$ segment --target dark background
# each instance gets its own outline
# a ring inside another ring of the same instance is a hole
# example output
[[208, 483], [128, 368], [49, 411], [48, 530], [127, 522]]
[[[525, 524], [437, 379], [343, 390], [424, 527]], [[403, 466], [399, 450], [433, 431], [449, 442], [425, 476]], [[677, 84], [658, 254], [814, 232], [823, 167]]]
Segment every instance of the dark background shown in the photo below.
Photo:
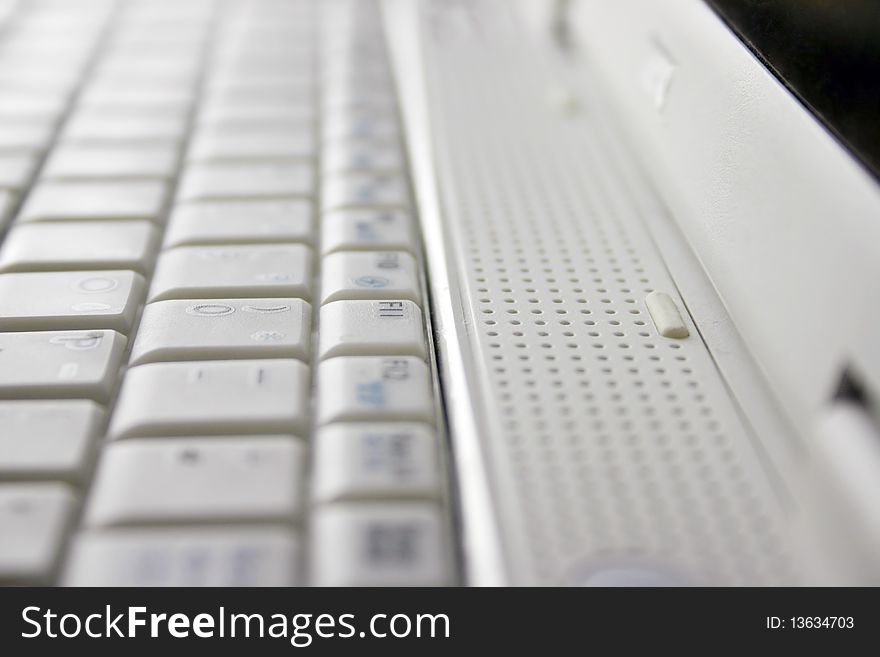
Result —
[[[46, 655], [110, 655], [114, 657], [193, 655], [253, 657], [268, 655], [368, 655], [419, 657], [457, 657], [474, 654], [540, 657], [599, 654], [653, 656], [784, 654], [848, 655], [865, 653], [876, 641], [880, 627], [876, 589], [795, 588], [787, 589], [659, 589], [546, 589], [501, 588], [487, 589], [0, 589], [0, 650], [11, 657]], [[295, 649], [286, 639], [212, 639], [188, 638], [88, 639], [21, 638], [21, 633], [34, 630], [21, 620], [21, 609], [31, 604], [60, 614], [77, 612], [82, 615], [102, 611], [108, 603], [117, 614], [129, 605], [147, 606], [147, 613], [213, 612], [223, 605], [230, 613], [354, 613], [360, 621], [353, 623], [360, 629], [373, 613], [446, 613], [450, 619], [450, 639], [387, 638], [317, 639], [308, 647]], [[788, 620], [792, 616], [853, 616], [854, 629], [766, 629], [766, 617], [772, 615]]]
[[880, 178], [880, 0], [706, 0], [756, 54], [854, 153], [875, 176]]

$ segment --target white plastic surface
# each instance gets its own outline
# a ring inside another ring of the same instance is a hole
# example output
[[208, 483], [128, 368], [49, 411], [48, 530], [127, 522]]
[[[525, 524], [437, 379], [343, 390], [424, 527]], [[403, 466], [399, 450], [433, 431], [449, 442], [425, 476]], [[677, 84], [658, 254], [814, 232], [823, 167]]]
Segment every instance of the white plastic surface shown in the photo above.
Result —
[[[474, 412], [475, 433], [453, 437], [471, 469], [477, 463], [465, 441], [478, 440], [485, 469], [464, 471], [464, 490], [480, 492], [470, 479], [486, 477], [491, 506], [490, 520], [498, 523], [505, 582], [520, 584], [581, 584], [616, 569], [652, 573], [655, 579], [687, 583], [750, 584], [790, 582], [780, 505], [746, 427], [648, 232], [637, 197], [651, 192], [632, 162], [621, 158], [608, 144], [615, 139], [594, 116], [601, 102], [588, 79], [577, 81], [567, 90], [581, 101], [581, 112], [563, 112], [546, 98], [558, 86], [559, 60], [551, 59], [543, 44], [530, 48], [507, 3], [487, 1], [463, 6], [429, 2], [421, 32], [441, 216], [421, 208], [427, 231], [440, 240], [428, 244], [431, 270], [442, 258], [450, 275], [431, 279], [440, 308], [440, 359], [471, 355], [445, 368], [452, 426], [468, 426], [455, 415]], [[643, 301], [655, 289], [669, 293], [693, 337], [672, 341], [657, 335]], [[469, 498], [462, 499], [466, 530], [479, 532], [469, 520]], [[481, 548], [465, 536], [465, 561]]]

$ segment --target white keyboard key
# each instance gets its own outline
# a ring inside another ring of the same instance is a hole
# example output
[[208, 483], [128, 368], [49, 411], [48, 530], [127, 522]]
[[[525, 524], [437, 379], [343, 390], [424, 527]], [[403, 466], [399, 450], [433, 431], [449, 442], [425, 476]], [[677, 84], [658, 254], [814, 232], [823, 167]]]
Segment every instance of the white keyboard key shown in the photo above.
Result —
[[[362, 86], [367, 88], [371, 87], [388, 91], [393, 91], [393, 78], [387, 62], [386, 54], [381, 49], [370, 52], [366, 52], [357, 46], [367, 45], [362, 37], [357, 39], [356, 52], [350, 49], [348, 53], [340, 52], [326, 54], [322, 64], [322, 75], [328, 88], [339, 87], [343, 88], [348, 87], [358, 88]], [[391, 106], [376, 109], [376, 116], [394, 116]], [[383, 37], [379, 33], [372, 35], [375, 40], [381, 41]], [[363, 27], [359, 26], [356, 30], [363, 35]]]
[[242, 98], [232, 102], [213, 102], [201, 105], [197, 121], [199, 125], [212, 126], [228, 126], [250, 124], [267, 124], [271, 125], [295, 123], [307, 125], [313, 122], [315, 115], [315, 111], [310, 103], [301, 101], [297, 102], [264, 100], [260, 99]]
[[262, 102], [312, 104], [314, 100], [314, 89], [311, 82], [294, 82], [281, 85], [250, 84], [243, 82], [226, 82], [206, 88], [202, 97], [202, 104], [208, 106], [216, 104], [233, 105], [239, 103], [250, 103], [256, 101]]
[[15, 190], [19, 190], [28, 185], [36, 166], [37, 160], [35, 155], [28, 153], [5, 153], [0, 155], [0, 188]]
[[0, 151], [40, 151], [48, 146], [52, 138], [55, 123], [51, 121], [6, 121], [0, 122]]
[[312, 264], [311, 251], [307, 246], [297, 244], [283, 245], [271, 245], [181, 247], [165, 251], [159, 258], [149, 296], [150, 301], [177, 298], [200, 298], [283, 297], [310, 298]]
[[187, 129], [186, 116], [183, 112], [175, 113], [168, 112], [120, 113], [107, 109], [90, 107], [77, 110], [66, 123], [61, 137], [62, 143], [83, 142], [106, 143], [173, 142], [184, 139]]
[[99, 331], [36, 331], [20, 333], [0, 333], [0, 398], [11, 399], [51, 397], [83, 397], [102, 402], [109, 398], [115, 386], [126, 343], [125, 337], [114, 331]]
[[[108, 88], [119, 88], [133, 92], [138, 89], [138, 84], [149, 91], [167, 88], [178, 90], [190, 89], [198, 79], [200, 64], [198, 57], [169, 57], [162, 53], [156, 53], [146, 59], [129, 47], [112, 51], [99, 58], [92, 73], [93, 78], [88, 87], [94, 86], [96, 79], [98, 86]], [[163, 20], [161, 26], [166, 34], [171, 25]], [[149, 29], [148, 24], [142, 24], [144, 29]], [[119, 37], [118, 31], [112, 36]]]
[[130, 368], [126, 375], [109, 430], [110, 435], [119, 438], [142, 436], [163, 436], [210, 434], [289, 432], [299, 435], [305, 434], [309, 405], [309, 368], [301, 362], [285, 359], [263, 359], [174, 363], [152, 363]]
[[365, 139], [346, 139], [333, 141], [325, 145], [322, 160], [322, 169], [325, 174], [354, 171], [359, 172], [392, 172], [405, 170], [405, 164], [400, 146], [396, 143], [381, 142]]
[[320, 319], [319, 354], [322, 359], [340, 356], [366, 356], [389, 355], [412, 356], [423, 358], [427, 355], [421, 311], [413, 302], [404, 300], [358, 300], [354, 301], [337, 301], [322, 306]]
[[203, 162], [240, 160], [312, 158], [316, 153], [315, 138], [311, 126], [306, 124], [294, 129], [281, 129], [270, 126], [258, 126], [245, 129], [215, 128], [204, 128], [199, 130], [191, 141], [187, 155], [187, 162]]
[[155, 221], [161, 220], [167, 193], [166, 185], [158, 181], [132, 181], [128, 182], [48, 182], [38, 184], [30, 194], [19, 216], [18, 221], [103, 220], [141, 219]]
[[323, 275], [321, 301], [325, 303], [339, 300], [366, 299], [406, 299], [417, 303], [421, 303], [420, 282], [416, 261], [412, 255], [404, 252], [390, 251], [386, 252], [337, 252], [324, 257], [322, 268]]
[[153, 259], [159, 243], [159, 233], [151, 222], [143, 221], [109, 222], [41, 222], [18, 224], [9, 234], [0, 252], [0, 272], [57, 271], [109, 269], [130, 269], [145, 275], [151, 268]]
[[59, 67], [57, 61], [37, 60], [31, 57], [15, 58], [5, 56], [0, 59], [0, 87], [44, 93], [67, 95], [73, 92], [78, 84], [81, 77], [81, 71], [75, 66]]
[[318, 371], [318, 419], [321, 424], [340, 421], [412, 421], [433, 423], [435, 410], [429, 370], [425, 363], [413, 357], [340, 357], [322, 361]]
[[85, 517], [86, 525], [95, 526], [221, 522], [293, 522], [302, 510], [302, 483], [304, 479], [305, 448], [297, 439], [284, 436], [248, 436], [240, 438], [197, 438], [133, 440], [113, 444], [105, 448], [95, 479]]
[[357, 139], [363, 139], [392, 142], [396, 142], [400, 135], [398, 119], [393, 111], [381, 109], [354, 108], [350, 109], [332, 111], [324, 119], [322, 127], [322, 136], [325, 141]]
[[0, 485], [0, 584], [48, 583], [54, 573], [63, 543], [71, 523], [75, 500], [69, 488], [61, 483], [16, 483]]
[[405, 208], [409, 206], [409, 196], [408, 183], [403, 174], [362, 172], [349, 172], [327, 176], [322, 193], [322, 207], [325, 211], [342, 208], [369, 207], [396, 208]]
[[184, 173], [178, 192], [179, 201], [261, 198], [308, 197], [313, 195], [315, 185], [313, 165], [309, 163], [217, 163], [192, 166]]
[[55, 148], [50, 155], [42, 173], [43, 179], [136, 178], [170, 178], [175, 174], [180, 150], [176, 146], [163, 144], [150, 144], [137, 146], [89, 145], [61, 145]]
[[299, 299], [274, 298], [266, 299], [167, 300], [146, 305], [130, 358], [131, 365], [159, 361], [183, 361], [187, 360], [285, 357], [307, 359], [311, 328], [311, 306]]
[[435, 586], [447, 584], [449, 580], [449, 566], [442, 517], [435, 505], [424, 503], [333, 505], [316, 510], [313, 522], [313, 584], [319, 586]]
[[322, 95], [321, 102], [324, 111], [358, 108], [381, 109], [390, 109], [396, 106], [393, 89], [381, 88], [353, 88], [340, 79], [340, 83], [324, 88]]
[[0, 426], [4, 427], [0, 435], [0, 479], [61, 479], [75, 483], [81, 482], [88, 474], [95, 451], [98, 432], [103, 429], [104, 410], [95, 403], [87, 400], [26, 400], [26, 401], [0, 401]]
[[0, 273], [0, 331], [72, 329], [113, 329], [126, 333], [130, 330], [144, 296], [144, 280], [139, 274], [129, 271], [83, 271], [79, 272]]
[[318, 502], [332, 502], [346, 500], [397, 498], [402, 499], [436, 498], [440, 493], [440, 469], [437, 443], [433, 429], [425, 425], [406, 423], [332, 424], [320, 429], [314, 442], [315, 458], [313, 481], [313, 498]]
[[165, 586], [260, 587], [301, 585], [297, 564], [300, 550], [298, 537], [290, 527], [249, 527], [225, 528], [137, 528], [87, 532], [75, 538], [63, 581], [64, 586], [117, 586], [146, 587]]
[[210, 101], [227, 100], [235, 96], [240, 96], [248, 98], [280, 101], [284, 100], [306, 102], [311, 102], [315, 93], [314, 82], [309, 75], [293, 77], [289, 74], [280, 73], [274, 80], [258, 79], [251, 79], [246, 75], [236, 78], [216, 79], [208, 84], [205, 89], [205, 99]]
[[406, 212], [398, 210], [368, 210], [345, 210], [333, 212], [324, 215], [321, 220], [322, 236], [322, 249], [325, 254], [341, 251], [389, 250], [415, 252], [415, 239], [411, 218]]
[[190, 245], [239, 244], [301, 242], [312, 242], [312, 204], [303, 200], [291, 199], [289, 200], [235, 201], [178, 204], [171, 216], [165, 236], [165, 247]]
[[5, 120], [21, 118], [30, 119], [56, 120], [64, 111], [66, 104], [64, 95], [39, 93], [32, 91], [20, 91], [4, 90], [4, 94], [0, 99], [0, 119]]
[[178, 116], [189, 108], [195, 96], [194, 89], [183, 86], [169, 86], [165, 84], [145, 84], [141, 81], [129, 83], [125, 81], [97, 80], [87, 85], [78, 100], [78, 104], [81, 108], [108, 113], [115, 111], [153, 111], [159, 113], [170, 113], [172, 117]]

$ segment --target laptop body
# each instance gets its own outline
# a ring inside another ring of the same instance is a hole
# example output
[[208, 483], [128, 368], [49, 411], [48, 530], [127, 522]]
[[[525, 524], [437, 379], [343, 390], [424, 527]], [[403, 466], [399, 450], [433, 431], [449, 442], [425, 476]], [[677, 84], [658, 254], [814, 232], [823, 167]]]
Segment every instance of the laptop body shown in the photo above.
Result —
[[[876, 178], [746, 45], [717, 6], [663, 2], [390, 2], [375, 3], [196, 3], [186, 10], [161, 3], [94, 3], [94, 15], [39, 3], [18, 16], [22, 30], [80, 26], [82, 59], [45, 141], [19, 142], [32, 128], [33, 105], [15, 115], [7, 154], [36, 153], [33, 177], [9, 191], [2, 313], [10, 375], [2, 392], [9, 435], [4, 522], [22, 539], [8, 547], [3, 581], [94, 585], [780, 585], [864, 582], [875, 576], [872, 509], [877, 352], [869, 336], [875, 309], [865, 292], [877, 269]], [[141, 249], [123, 259], [74, 244], [87, 233]], [[75, 434], [83, 448], [59, 466], [54, 440]], [[26, 36], [7, 49], [39, 70]], [[23, 464], [21, 440], [34, 435], [47, 443]], [[153, 81], [145, 98], [125, 89], [128, 76]], [[28, 380], [22, 355], [52, 367]], [[9, 86], [33, 104], [32, 91], [11, 72]], [[100, 352], [101, 377], [78, 380]], [[50, 300], [35, 311], [21, 301], [25, 293]], [[137, 55], [159, 42], [171, 57]], [[74, 286], [74, 312], [57, 310]], [[15, 508], [41, 510], [23, 521]]]

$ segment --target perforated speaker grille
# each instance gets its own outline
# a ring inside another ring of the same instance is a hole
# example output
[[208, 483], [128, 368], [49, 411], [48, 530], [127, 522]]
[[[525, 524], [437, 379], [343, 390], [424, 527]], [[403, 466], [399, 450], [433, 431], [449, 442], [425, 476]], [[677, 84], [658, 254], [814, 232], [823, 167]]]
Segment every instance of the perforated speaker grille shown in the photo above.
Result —
[[[496, 7], [482, 17], [476, 2], [467, 28], [434, 22], [426, 52], [443, 211], [464, 288], [465, 311], [477, 360], [472, 365], [492, 422], [482, 437], [512, 582], [523, 584], [583, 583], [610, 568], [641, 568], [664, 579], [696, 583], [763, 584], [789, 580], [778, 505], [723, 382], [645, 227], [626, 181], [635, 178], [608, 148], [611, 135], [598, 131], [590, 86], [577, 91], [585, 105], [577, 117], [562, 117], [552, 105], [553, 69], [540, 60]], [[672, 295], [690, 328], [691, 337], [676, 341], [659, 336], [644, 304], [645, 295], [655, 289]]]

